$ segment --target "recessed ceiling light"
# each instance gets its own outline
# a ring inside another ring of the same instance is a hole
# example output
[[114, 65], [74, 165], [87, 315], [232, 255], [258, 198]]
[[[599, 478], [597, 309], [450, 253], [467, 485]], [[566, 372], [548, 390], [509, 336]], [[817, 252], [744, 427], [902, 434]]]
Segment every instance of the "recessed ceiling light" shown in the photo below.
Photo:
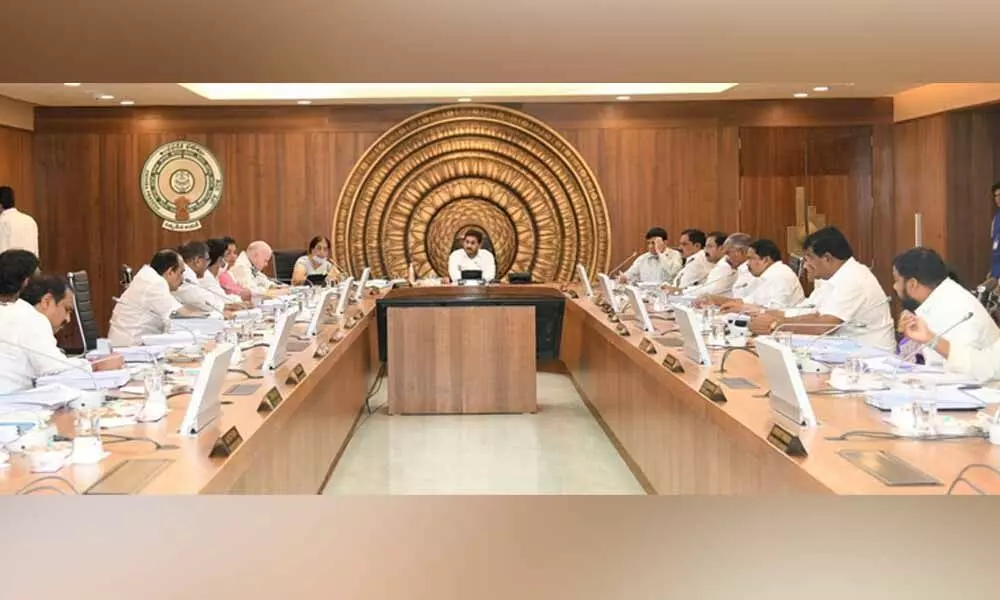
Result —
[[81, 83], [65, 83], [62, 85], [69, 87], [77, 87], [81, 86]]
[[310, 100], [299, 100], [298, 99], [297, 104], [302, 105], [309, 105], [313, 102]]
[[458, 98], [457, 101], [460, 102], [467, 103], [472, 101], [472, 98], [464, 97], [462, 98]]
[[793, 96], [796, 98], [806, 98], [810, 95], [807, 93], [801, 92], [799, 93], [795, 93]]
[[625, 95], [621, 95], [616, 97], [616, 100], [623, 101], [627, 101], [631, 99], [631, 96]]
[[113, 95], [105, 94], [100, 94], [95, 97], [99, 100], [113, 100], [115, 97]]
[[827, 86], [817, 86], [812, 89], [816, 92], [825, 92], [829, 91], [830, 88]]
[[128, 106], [134, 105], [136, 103], [132, 100], [122, 100], [120, 103], [121, 105]]

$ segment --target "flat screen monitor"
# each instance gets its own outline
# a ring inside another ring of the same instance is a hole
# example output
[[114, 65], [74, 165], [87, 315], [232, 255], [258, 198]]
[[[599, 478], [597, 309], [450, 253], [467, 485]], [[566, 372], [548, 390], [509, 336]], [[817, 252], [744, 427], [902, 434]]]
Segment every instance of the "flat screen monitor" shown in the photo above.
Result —
[[190, 400], [181, 423], [179, 434], [186, 436], [194, 436], [204, 429], [206, 425], [217, 418], [221, 413], [221, 391], [226, 378], [234, 348], [232, 344], [220, 344], [207, 354], [201, 365], [199, 372], [194, 384]]
[[630, 303], [634, 307], [634, 311], [644, 331], [648, 333], [654, 333], [655, 329], [652, 323], [649, 313], [645, 304], [642, 300], [642, 295], [639, 289], [634, 286], [626, 286], [626, 290]]
[[276, 316], [274, 337], [269, 345], [262, 368], [267, 371], [272, 371], [278, 368], [287, 358], [287, 344], [295, 319], [296, 313], [293, 309]]
[[676, 320], [684, 342], [684, 353], [691, 360], [703, 366], [711, 366], [711, 359], [699, 326], [698, 317], [692, 309], [682, 306], [675, 306], [674, 312]]
[[336, 316], [343, 316], [346, 310], [347, 305], [351, 292], [353, 281], [353, 277], [348, 277], [342, 285], [339, 301], [337, 305], [336, 312]]
[[771, 391], [769, 396], [771, 409], [801, 426], [815, 427], [819, 424], [814, 413], [800, 372], [797, 367], [796, 360], [791, 348], [771, 337], [763, 336], [757, 338], [755, 343], [768, 385]]
[[333, 303], [335, 290], [330, 289], [324, 290], [316, 307], [308, 326], [306, 333], [307, 337], [315, 337], [318, 333], [319, 327], [324, 323], [324, 319]]
[[363, 297], [364, 292], [371, 275], [371, 270], [369, 267], [365, 267], [359, 280], [357, 286], [357, 291], [354, 297], [354, 301], [360, 302]]
[[608, 302], [616, 314], [621, 312], [621, 306], [619, 300], [614, 294], [615, 286], [614, 282], [605, 274], [599, 272], [598, 277], [601, 286], [602, 292]]

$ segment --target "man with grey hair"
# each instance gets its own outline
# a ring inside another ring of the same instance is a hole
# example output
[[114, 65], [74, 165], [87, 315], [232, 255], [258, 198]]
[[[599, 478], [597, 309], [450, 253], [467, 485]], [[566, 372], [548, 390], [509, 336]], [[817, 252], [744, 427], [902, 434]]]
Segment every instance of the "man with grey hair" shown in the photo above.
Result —
[[271, 260], [273, 253], [272, 248], [265, 241], [254, 241], [249, 244], [244, 252], [242, 252], [228, 272], [238, 286], [248, 289], [252, 293], [258, 295], [266, 294], [270, 290], [280, 286], [265, 275], [263, 271]]
[[[694, 290], [692, 293], [703, 296], [698, 300], [702, 303], [722, 304], [728, 302], [734, 298], [741, 299], [749, 295], [757, 285], [757, 278], [751, 273], [747, 264], [748, 252], [753, 239], [745, 233], [732, 233], [726, 240], [723, 246], [725, 257], [718, 263], [727, 263], [733, 275], [729, 282], [729, 288], [720, 292]], [[708, 284], [712, 283], [714, 274], [725, 269], [717, 264], [706, 282]]]

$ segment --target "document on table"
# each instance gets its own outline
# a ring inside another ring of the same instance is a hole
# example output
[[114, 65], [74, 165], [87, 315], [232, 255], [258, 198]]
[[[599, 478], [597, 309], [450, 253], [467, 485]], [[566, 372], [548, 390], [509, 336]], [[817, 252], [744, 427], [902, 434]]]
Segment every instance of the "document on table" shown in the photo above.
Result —
[[79, 390], [109, 389], [123, 387], [131, 378], [131, 371], [127, 368], [115, 370], [91, 372], [71, 370], [56, 374], [37, 378], [36, 385], [40, 387], [51, 384], [61, 384]]
[[80, 389], [56, 383], [50, 383], [27, 390], [0, 395], [0, 410], [10, 409], [14, 407], [39, 407], [55, 409], [63, 406], [81, 397]]

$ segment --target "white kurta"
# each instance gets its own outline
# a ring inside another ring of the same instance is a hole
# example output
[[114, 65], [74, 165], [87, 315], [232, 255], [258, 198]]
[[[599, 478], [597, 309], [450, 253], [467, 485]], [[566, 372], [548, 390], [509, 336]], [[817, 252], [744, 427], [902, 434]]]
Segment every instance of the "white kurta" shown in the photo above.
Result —
[[496, 266], [495, 257], [488, 251], [480, 248], [475, 256], [470, 257], [464, 249], [460, 249], [453, 251], [449, 257], [449, 277], [454, 282], [461, 280], [461, 272], [465, 270], [477, 270], [482, 271], [482, 276], [484, 280], [489, 281], [495, 280], [496, 270]]
[[172, 293], [174, 298], [182, 304], [195, 310], [203, 311], [207, 310], [222, 313], [228, 300], [224, 298], [224, 291], [221, 297], [212, 293], [200, 283], [196, 273], [186, 264], [182, 285]]
[[88, 361], [81, 359], [68, 359], [59, 348], [51, 324], [47, 318], [25, 301], [18, 300], [11, 303], [0, 304], [0, 393], [8, 393], [33, 388], [36, 378], [75, 369], [90, 371], [91, 367]]
[[[977, 350], [985, 350], [1000, 339], [1000, 330], [989, 314], [975, 296], [950, 278], [940, 283], [914, 313], [925, 320], [930, 330], [940, 334], [971, 312], [973, 317], [942, 336], [953, 345], [967, 346]], [[929, 348], [922, 350], [927, 365], [942, 365], [945, 359]]]
[[683, 267], [682, 255], [674, 249], [667, 248], [665, 252], [657, 255], [647, 252], [637, 258], [625, 273], [626, 278], [633, 283], [672, 283]]
[[704, 250], [701, 250], [684, 259], [683, 267], [674, 280], [674, 287], [678, 287], [682, 289], [707, 281], [709, 273], [712, 269], [713, 265], [708, 259]]
[[724, 257], [714, 264], [702, 285], [695, 285], [684, 289], [683, 294], [690, 296], [713, 295], [726, 295], [731, 294], [737, 273], [725, 257]]
[[778, 262], [770, 265], [759, 277], [756, 285], [751, 293], [742, 299], [746, 302], [767, 308], [785, 308], [794, 306], [802, 302], [805, 297], [800, 281], [792, 269], [782, 262]]
[[858, 321], [865, 327], [845, 326], [838, 331], [840, 335], [853, 338], [864, 344], [893, 352], [895, 348], [894, 330], [889, 305], [885, 301], [885, 293], [875, 277], [867, 267], [857, 261], [852, 257], [845, 262], [832, 277], [828, 279], [821, 294], [816, 300], [816, 312], [822, 315], [834, 316], [844, 322]]
[[12, 249], [23, 249], [31, 252], [39, 257], [39, 237], [37, 223], [32, 217], [14, 208], [3, 210], [0, 214], [0, 253]]
[[263, 273], [252, 264], [245, 250], [239, 256], [228, 272], [236, 284], [251, 291], [251, 293], [261, 295], [277, 285], [273, 282]]
[[115, 304], [112, 314], [109, 329], [109, 339], [112, 345], [122, 347], [141, 345], [141, 336], [162, 333], [166, 331], [170, 316], [182, 306], [171, 294], [167, 281], [148, 265], [144, 265], [135, 276], [132, 282], [121, 297], [124, 302]]

